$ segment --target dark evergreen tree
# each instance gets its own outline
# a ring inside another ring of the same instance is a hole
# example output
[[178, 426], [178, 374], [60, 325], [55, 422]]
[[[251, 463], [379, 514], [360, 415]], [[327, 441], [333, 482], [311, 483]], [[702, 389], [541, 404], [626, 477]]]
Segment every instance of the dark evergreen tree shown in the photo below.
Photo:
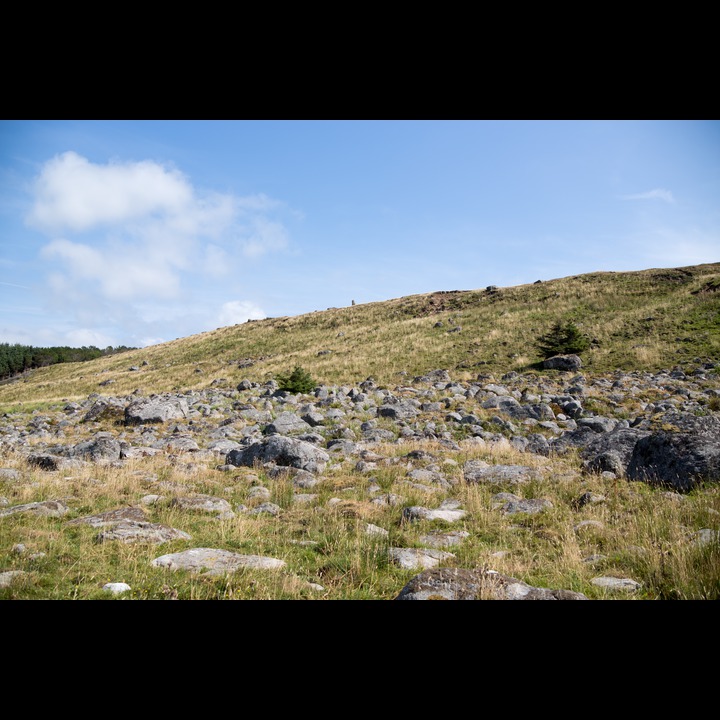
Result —
[[317, 385], [308, 372], [299, 366], [296, 366], [290, 375], [284, 374], [278, 375], [277, 380], [279, 389], [293, 393], [305, 393], [309, 392]]
[[540, 351], [545, 359], [555, 355], [566, 354], [579, 354], [589, 347], [590, 341], [572, 321], [566, 322], [557, 322], [548, 333], [537, 338], [536, 346]]

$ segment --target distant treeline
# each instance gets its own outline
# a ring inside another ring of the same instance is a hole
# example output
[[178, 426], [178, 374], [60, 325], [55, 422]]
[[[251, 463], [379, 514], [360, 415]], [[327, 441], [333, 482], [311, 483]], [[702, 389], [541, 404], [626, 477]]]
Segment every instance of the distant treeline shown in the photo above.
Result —
[[103, 350], [93, 346], [76, 348], [63, 346], [44, 348], [15, 344], [1, 343], [0, 348], [0, 379], [4, 379], [28, 370], [66, 362], [75, 362], [91, 360], [102, 356], [111, 355], [135, 349], [130, 347], [120, 346], [114, 348], [109, 346]]

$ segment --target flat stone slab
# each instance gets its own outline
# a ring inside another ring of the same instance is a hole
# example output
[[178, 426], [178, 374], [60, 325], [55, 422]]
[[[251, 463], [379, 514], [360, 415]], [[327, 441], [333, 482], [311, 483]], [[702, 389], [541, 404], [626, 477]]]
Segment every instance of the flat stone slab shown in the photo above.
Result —
[[391, 560], [396, 564], [405, 569], [425, 569], [437, 567], [441, 562], [456, 557], [451, 553], [435, 549], [411, 548], [390, 548], [389, 552]]
[[222, 498], [199, 494], [194, 496], [182, 497], [174, 498], [170, 503], [171, 506], [175, 506], [187, 510], [225, 513], [232, 512], [232, 507], [228, 501]]
[[517, 465], [488, 465], [483, 461], [468, 461], [464, 464], [463, 472], [466, 482], [479, 483], [505, 483], [513, 485], [525, 483], [538, 477], [539, 473], [535, 468], [527, 466]]
[[434, 568], [425, 571], [411, 579], [394, 600], [589, 600], [586, 596], [577, 592], [533, 587], [515, 578], [503, 575], [494, 570], [453, 568]]
[[153, 560], [151, 564], [157, 567], [163, 567], [173, 570], [184, 570], [209, 575], [221, 575], [247, 568], [256, 569], [278, 569], [286, 566], [285, 561], [279, 559], [254, 555], [243, 555], [220, 549], [206, 548], [194, 548], [182, 552], [164, 555]]
[[47, 500], [49, 501], [36, 502], [9, 507], [0, 511], [0, 517], [11, 515], [17, 513], [32, 513], [38, 515], [43, 515], [53, 517], [59, 517], [69, 512], [69, 508], [61, 501]]
[[641, 583], [631, 579], [611, 577], [597, 577], [590, 580], [593, 585], [611, 590], [617, 590], [629, 592], [634, 592], [641, 587]]
[[147, 520], [147, 515], [145, 510], [139, 507], [130, 506], [108, 511], [94, 515], [74, 519], [67, 522], [68, 525], [88, 524], [94, 527], [98, 527], [114, 525], [123, 522], [142, 522]]
[[191, 540], [192, 536], [183, 531], [157, 523], [129, 521], [125, 521], [116, 524], [96, 536], [96, 541], [102, 542], [115, 540], [126, 543], [145, 543], [160, 544], [178, 539]]
[[420, 506], [410, 506], [403, 509], [403, 519], [408, 520], [442, 520], [448, 522], [455, 522], [463, 518], [467, 514], [465, 510], [457, 509], [431, 509]]
[[470, 533], [463, 531], [454, 531], [446, 533], [433, 533], [424, 535], [420, 537], [422, 543], [434, 548], [454, 546], [459, 544], [466, 538], [470, 536]]
[[500, 509], [503, 514], [513, 514], [520, 513], [535, 514], [541, 512], [546, 509], [554, 507], [550, 500], [539, 498], [527, 499], [511, 500], [502, 505]]

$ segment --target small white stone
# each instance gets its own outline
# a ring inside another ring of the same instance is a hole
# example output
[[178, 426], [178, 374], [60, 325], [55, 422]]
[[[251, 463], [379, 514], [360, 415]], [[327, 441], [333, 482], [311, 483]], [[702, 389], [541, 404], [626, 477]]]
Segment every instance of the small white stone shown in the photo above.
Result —
[[131, 590], [131, 588], [128, 584], [124, 583], [108, 583], [103, 586], [103, 590], [110, 592], [114, 594], [119, 594]]

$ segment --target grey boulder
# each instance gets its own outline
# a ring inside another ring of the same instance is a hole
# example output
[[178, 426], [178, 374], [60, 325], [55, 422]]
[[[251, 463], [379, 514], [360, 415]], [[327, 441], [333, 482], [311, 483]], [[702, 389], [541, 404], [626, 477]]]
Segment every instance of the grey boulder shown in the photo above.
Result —
[[311, 443], [275, 434], [260, 442], [256, 442], [241, 450], [232, 450], [226, 457], [226, 463], [231, 465], [252, 467], [256, 462], [261, 463], [272, 462], [278, 465], [298, 468], [312, 473], [323, 472], [330, 457], [324, 450]]

